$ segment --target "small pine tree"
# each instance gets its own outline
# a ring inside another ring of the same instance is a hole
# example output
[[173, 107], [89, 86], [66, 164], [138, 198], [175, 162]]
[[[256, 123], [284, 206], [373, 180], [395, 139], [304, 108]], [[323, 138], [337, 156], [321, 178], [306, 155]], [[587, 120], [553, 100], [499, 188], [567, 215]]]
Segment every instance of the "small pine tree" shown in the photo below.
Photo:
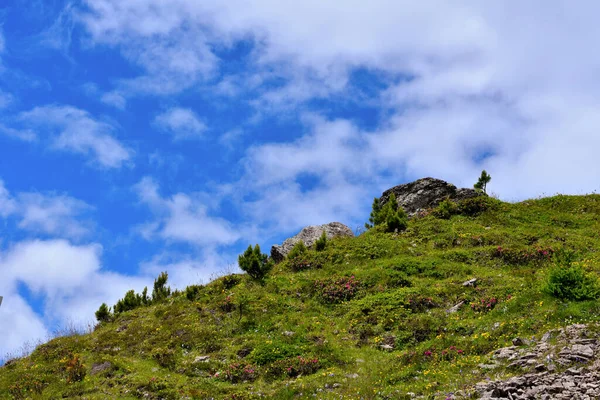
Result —
[[372, 209], [369, 220], [369, 223], [365, 223], [365, 229], [369, 229], [384, 222], [381, 219], [380, 215], [381, 211], [381, 207], [379, 198], [375, 197], [372, 204]]
[[154, 280], [154, 286], [152, 294], [152, 302], [158, 302], [163, 300], [170, 296], [171, 292], [171, 288], [166, 286], [168, 278], [168, 272], [163, 272]]
[[318, 251], [324, 251], [327, 245], [327, 236], [325, 231], [324, 229], [320, 237], [315, 243], [315, 250]]
[[407, 228], [408, 218], [403, 208], [398, 205], [395, 194], [391, 193], [385, 205], [381, 206], [379, 199], [375, 198], [372, 205], [372, 211], [369, 220], [370, 224], [365, 224], [365, 227], [369, 229], [375, 226], [381, 225], [385, 225], [385, 231], [390, 232], [401, 231]]
[[144, 305], [149, 305], [151, 302], [151, 300], [148, 295], [148, 288], [146, 287], [144, 287], [141, 297], [142, 303]]
[[273, 265], [272, 260], [269, 260], [267, 254], [262, 254], [259, 245], [255, 244], [254, 250], [250, 244], [245, 252], [238, 257], [238, 261], [239, 267], [249, 275], [253, 279], [258, 281], [263, 280], [267, 273], [272, 269]]
[[477, 183], [474, 184], [474, 188], [478, 190], [480, 190], [486, 193], [487, 185], [491, 180], [491, 176], [485, 171], [487, 170], [483, 170], [477, 182]]
[[111, 317], [111, 315], [110, 310], [106, 303], [102, 303], [102, 304], [99, 308], [95, 313], [96, 318], [98, 322], [106, 322], [110, 321]]
[[406, 229], [408, 223], [408, 219], [406, 214], [402, 207], [399, 206], [396, 199], [395, 194], [392, 193], [389, 198], [387, 203], [381, 208], [380, 215], [382, 223], [386, 225], [386, 232], [398, 232]]
[[303, 254], [308, 250], [306, 246], [302, 240], [299, 240], [294, 246], [287, 256], [288, 259], [293, 259]]
[[132, 310], [139, 307], [142, 303], [142, 299], [139, 294], [135, 294], [135, 290], [129, 290], [126, 294], [124, 298], [119, 300], [115, 305], [113, 309], [116, 314]]

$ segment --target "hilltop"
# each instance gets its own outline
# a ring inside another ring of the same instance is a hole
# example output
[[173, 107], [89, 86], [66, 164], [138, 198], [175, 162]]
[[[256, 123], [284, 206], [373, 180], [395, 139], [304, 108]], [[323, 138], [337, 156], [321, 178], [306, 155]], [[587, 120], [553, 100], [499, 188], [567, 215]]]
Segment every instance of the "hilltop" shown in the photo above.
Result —
[[[600, 195], [581, 196], [558, 195], [511, 204], [484, 195], [437, 201], [433, 208], [415, 210], [403, 231], [387, 232], [379, 225], [354, 237], [344, 236], [328, 239], [322, 251], [312, 248], [274, 265], [263, 281], [252, 280], [247, 274], [230, 274], [203, 286], [191, 286], [185, 291], [165, 294], [160, 301], [148, 301], [99, 323], [93, 333], [60, 337], [38, 347], [30, 356], [9, 361], [0, 370], [0, 398], [17, 399], [81, 398], [86, 399], [256, 399], [260, 398], [377, 399], [429, 398], [441, 399], [507, 396], [514, 387], [514, 398], [542, 398], [543, 390], [528, 394], [510, 381], [512, 376], [578, 376], [595, 370], [600, 316], [597, 281], [600, 265]], [[522, 388], [532, 378], [518, 378]]]

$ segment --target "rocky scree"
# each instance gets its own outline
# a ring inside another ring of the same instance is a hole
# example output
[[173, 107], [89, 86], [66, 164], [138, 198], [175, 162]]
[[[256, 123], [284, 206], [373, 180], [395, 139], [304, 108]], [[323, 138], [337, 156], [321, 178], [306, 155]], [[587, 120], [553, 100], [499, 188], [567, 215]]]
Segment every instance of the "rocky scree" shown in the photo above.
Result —
[[[594, 332], [587, 325], [577, 324], [545, 333], [539, 342], [515, 338], [512, 346], [496, 350], [493, 354], [493, 364], [480, 365], [480, 368], [492, 370], [502, 367], [526, 373], [508, 379], [478, 383], [475, 390], [478, 398], [488, 400], [501, 399], [524, 400], [578, 399], [583, 400], [600, 399], [600, 359], [598, 355], [600, 348], [598, 331]], [[462, 393], [457, 393], [449, 398], [454, 399], [473, 398]], [[551, 343], [555, 337], [555, 344]]]

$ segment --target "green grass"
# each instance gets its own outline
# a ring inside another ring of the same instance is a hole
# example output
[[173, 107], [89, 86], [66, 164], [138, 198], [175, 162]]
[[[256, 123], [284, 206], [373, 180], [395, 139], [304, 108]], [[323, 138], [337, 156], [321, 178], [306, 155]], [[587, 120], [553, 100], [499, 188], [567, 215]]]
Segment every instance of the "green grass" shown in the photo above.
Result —
[[[600, 272], [600, 195], [558, 196], [511, 204], [491, 201], [492, 207], [474, 217], [456, 214], [445, 220], [431, 215], [411, 220], [405, 232], [394, 234], [373, 229], [355, 238], [339, 238], [328, 242], [324, 252], [306, 252], [301, 269], [290, 260], [277, 265], [261, 284], [243, 275], [241, 279], [221, 278], [199, 289], [191, 301], [181, 292], [160, 303], [120, 314], [113, 322], [99, 324], [93, 333], [58, 338], [38, 347], [30, 356], [12, 361], [0, 369], [0, 398], [173, 399], [252, 399], [256, 398], [383, 399], [409, 398], [407, 392], [444, 399], [448, 393], [471, 388], [476, 382], [515, 374], [502, 368], [491, 371], [476, 367], [489, 361], [491, 351], [509, 345], [512, 338], [537, 336], [551, 329], [577, 322], [596, 323], [600, 318], [599, 301], [569, 301], [553, 297], [544, 290], [550, 272], [555, 266], [551, 254], [561, 248], [576, 252], [578, 266], [594, 277]], [[71, 383], [69, 365], [77, 354], [81, 359], [86, 376], [82, 381]], [[91, 376], [91, 366], [109, 361], [112, 368]], [[445, 311], [461, 301], [465, 306], [452, 315]], [[476, 287], [463, 287], [462, 282], [477, 277]], [[211, 356], [207, 362], [195, 362], [196, 356]], [[354, 287], [345, 287], [351, 276]]]

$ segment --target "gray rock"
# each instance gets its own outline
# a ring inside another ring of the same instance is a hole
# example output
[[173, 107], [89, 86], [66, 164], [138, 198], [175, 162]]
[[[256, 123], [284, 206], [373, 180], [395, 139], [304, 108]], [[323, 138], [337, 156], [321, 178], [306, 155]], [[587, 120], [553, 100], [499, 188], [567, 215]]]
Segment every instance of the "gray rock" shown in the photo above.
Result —
[[107, 361], [102, 363], [93, 364], [90, 371], [90, 375], [96, 375], [107, 370], [109, 370], [113, 368], [113, 364]]
[[462, 306], [463, 306], [465, 302], [463, 301], [461, 301], [446, 311], [449, 314], [458, 312]]
[[[598, 335], [591, 337], [586, 325], [579, 324], [570, 326], [553, 332], [557, 334], [557, 344], [548, 343], [549, 334], [544, 335], [544, 339], [538, 343], [532, 340], [528, 349], [520, 348], [513, 346], [496, 350], [493, 357], [500, 363], [508, 363], [508, 367], [522, 368], [526, 372], [530, 372], [501, 381], [492, 381], [479, 383], [474, 388], [482, 399], [570, 399], [600, 399], [600, 361], [594, 358], [598, 354], [599, 344]], [[556, 364], [566, 366], [577, 365], [561, 371], [556, 368], [553, 361], [556, 357]], [[478, 367], [485, 371], [487, 365], [483, 364]], [[516, 340], [512, 342], [519, 345], [521, 340]]]
[[474, 287], [476, 282], [477, 282], [477, 278], [474, 278], [467, 281], [463, 282], [462, 286], [469, 287]]
[[409, 216], [413, 216], [420, 211], [435, 207], [442, 201], [447, 198], [453, 201], [459, 201], [479, 196], [486, 195], [481, 192], [468, 188], [464, 188], [458, 189], [456, 186], [442, 180], [428, 177], [417, 180], [413, 182], [396, 186], [384, 191], [380, 199], [380, 205], [385, 205], [393, 192], [395, 194], [397, 202], [406, 211]]
[[303, 241], [307, 247], [311, 247], [320, 237], [324, 230], [328, 239], [340, 236], [348, 236], [352, 237], [355, 235], [349, 227], [339, 222], [332, 222], [327, 224], [315, 226], [308, 226], [304, 228], [296, 235], [285, 240], [282, 245], [274, 245], [271, 249], [271, 257], [276, 263], [283, 261], [292, 249], [299, 241]]

